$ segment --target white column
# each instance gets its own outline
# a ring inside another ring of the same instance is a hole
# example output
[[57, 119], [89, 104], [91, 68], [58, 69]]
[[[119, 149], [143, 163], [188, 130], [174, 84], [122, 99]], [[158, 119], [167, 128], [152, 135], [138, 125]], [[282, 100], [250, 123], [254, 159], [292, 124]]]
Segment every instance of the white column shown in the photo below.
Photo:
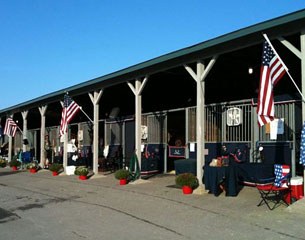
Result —
[[[27, 119], [28, 111], [24, 111], [20, 114], [22, 114], [23, 120], [23, 140], [26, 139], [27, 139]], [[23, 145], [23, 152], [26, 152], [27, 148], [27, 147], [24, 143]]]
[[[10, 162], [12, 159], [12, 136], [7, 136], [8, 138], [8, 161]], [[8, 116], [13, 119], [13, 115]]]
[[205, 138], [204, 136], [205, 132], [205, 120], [204, 115], [205, 101], [205, 82], [203, 78], [201, 81], [201, 76], [204, 71], [204, 66], [201, 62], [197, 62], [197, 78], [198, 80], [196, 81], [197, 85], [197, 98], [196, 103], [197, 101], [196, 112], [196, 128], [197, 156], [197, 175], [199, 179], [200, 184], [202, 185], [202, 181], [203, 171], [202, 167], [204, 166], [205, 154], [204, 156]]
[[205, 98], [205, 83], [204, 81], [210, 71], [215, 63], [218, 56], [214, 56], [210, 61], [206, 69], [201, 61], [197, 61], [197, 73], [194, 72], [189, 66], [185, 65], [185, 68], [196, 82], [197, 86], [197, 96], [196, 119], [196, 134], [197, 150], [196, 155], [197, 161], [197, 177], [199, 181], [200, 186], [195, 193], [203, 193], [203, 184], [202, 180], [203, 172], [203, 168], [205, 161], [204, 149], [205, 143], [205, 120], [204, 116]]
[[41, 121], [40, 138], [40, 166], [43, 168], [45, 164], [45, 131], [45, 114], [47, 109], [47, 105], [44, 106], [40, 107], [39, 106], [39, 110], [41, 115]]
[[93, 170], [94, 174], [98, 174], [98, 146], [99, 120], [99, 102], [103, 92], [103, 90], [98, 91], [100, 92], [95, 91], [93, 95], [90, 93], [89, 92], [89, 96], [93, 104], [93, 116], [94, 114], [93, 121], [93, 164]]
[[142, 97], [141, 95], [144, 88], [147, 82], [148, 78], [148, 76], [146, 76], [143, 81], [142, 83], [140, 79], [135, 79], [135, 86], [128, 82], [128, 85], [134, 94], [135, 96], [135, 153], [138, 159], [139, 163], [140, 171], [141, 169], [141, 127], [142, 107]]

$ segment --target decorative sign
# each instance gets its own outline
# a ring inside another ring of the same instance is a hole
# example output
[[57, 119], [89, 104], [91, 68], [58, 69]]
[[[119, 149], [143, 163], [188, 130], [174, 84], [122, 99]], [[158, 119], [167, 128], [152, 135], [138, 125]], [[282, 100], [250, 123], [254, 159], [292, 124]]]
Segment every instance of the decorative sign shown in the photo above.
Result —
[[274, 119], [274, 120], [270, 122], [270, 138], [271, 140], [275, 140], [277, 139], [277, 135], [280, 134], [284, 134], [284, 118], [279, 118], [281, 119]]
[[242, 124], [242, 111], [241, 109], [236, 107], [232, 107], [232, 108], [227, 109], [227, 125], [230, 126], [237, 126], [241, 124]]
[[169, 149], [169, 157], [181, 158], [185, 158], [185, 147], [169, 146], [168, 145]]
[[83, 141], [83, 130], [78, 130], [78, 141]]
[[148, 136], [148, 131], [147, 126], [142, 125], [141, 128], [141, 139], [146, 140]]

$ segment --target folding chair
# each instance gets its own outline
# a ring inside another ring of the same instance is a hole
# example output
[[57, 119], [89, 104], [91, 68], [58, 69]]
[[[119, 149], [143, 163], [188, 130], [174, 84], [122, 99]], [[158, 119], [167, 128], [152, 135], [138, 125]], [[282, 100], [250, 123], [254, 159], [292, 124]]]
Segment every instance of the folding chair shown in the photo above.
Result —
[[[260, 203], [256, 206], [262, 206], [260, 205], [266, 204], [269, 209], [272, 210], [279, 206], [280, 204], [284, 204], [288, 206], [291, 202], [290, 195], [291, 197], [290, 180], [291, 176], [290, 175], [290, 166], [286, 165], [276, 164], [275, 163], [274, 168], [275, 177], [271, 183], [270, 180], [272, 179], [262, 179], [257, 182], [256, 183], [256, 187], [260, 193], [261, 199]], [[269, 183], [265, 183], [269, 181]]]

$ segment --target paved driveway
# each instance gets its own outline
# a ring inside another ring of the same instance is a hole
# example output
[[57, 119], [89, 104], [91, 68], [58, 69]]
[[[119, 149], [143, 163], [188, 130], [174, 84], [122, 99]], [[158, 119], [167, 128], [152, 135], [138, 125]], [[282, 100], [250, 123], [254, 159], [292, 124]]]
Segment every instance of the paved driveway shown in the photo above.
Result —
[[119, 185], [118, 181], [111, 175], [94, 177], [86, 181], [81, 181], [75, 176], [68, 176], [62, 175], [55, 177], [46, 169], [34, 174], [25, 171], [13, 172], [8, 168], [0, 169], [0, 227], [1, 239], [67, 239], [170, 239], [293, 239], [305, 239], [304, 227], [305, 221], [305, 202], [301, 200], [287, 208], [282, 206], [272, 211], [268, 210], [266, 206], [257, 207], [256, 205], [259, 201], [259, 195], [255, 188], [244, 187], [237, 197], [225, 197], [223, 194], [217, 197], [210, 194], [196, 195], [183, 195], [180, 189], [174, 187], [174, 175], [163, 175], [123, 186]]

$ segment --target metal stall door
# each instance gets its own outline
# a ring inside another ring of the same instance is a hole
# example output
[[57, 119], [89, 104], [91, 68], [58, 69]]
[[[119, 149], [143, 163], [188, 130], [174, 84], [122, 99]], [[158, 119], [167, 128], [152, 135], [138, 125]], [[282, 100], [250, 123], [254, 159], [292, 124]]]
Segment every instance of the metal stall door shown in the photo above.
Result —
[[115, 163], [117, 167], [121, 168], [123, 163], [124, 135], [124, 125], [125, 127], [124, 121], [106, 121], [105, 124], [105, 146], [109, 146], [107, 156], [104, 157], [111, 159], [115, 159]]
[[124, 133], [124, 147], [123, 151], [124, 155], [124, 164], [127, 166], [129, 166], [130, 160], [133, 155], [135, 151], [135, 121], [133, 120], [128, 120], [125, 122]]
[[156, 113], [147, 116], [147, 142], [145, 145], [145, 151], [149, 152], [154, 157], [149, 160], [153, 162], [150, 163], [142, 159], [142, 168], [145, 173], [145, 167], [148, 171], [157, 172], [167, 172], [167, 153], [166, 149], [167, 139], [167, 114], [161, 112], [160, 113]]

